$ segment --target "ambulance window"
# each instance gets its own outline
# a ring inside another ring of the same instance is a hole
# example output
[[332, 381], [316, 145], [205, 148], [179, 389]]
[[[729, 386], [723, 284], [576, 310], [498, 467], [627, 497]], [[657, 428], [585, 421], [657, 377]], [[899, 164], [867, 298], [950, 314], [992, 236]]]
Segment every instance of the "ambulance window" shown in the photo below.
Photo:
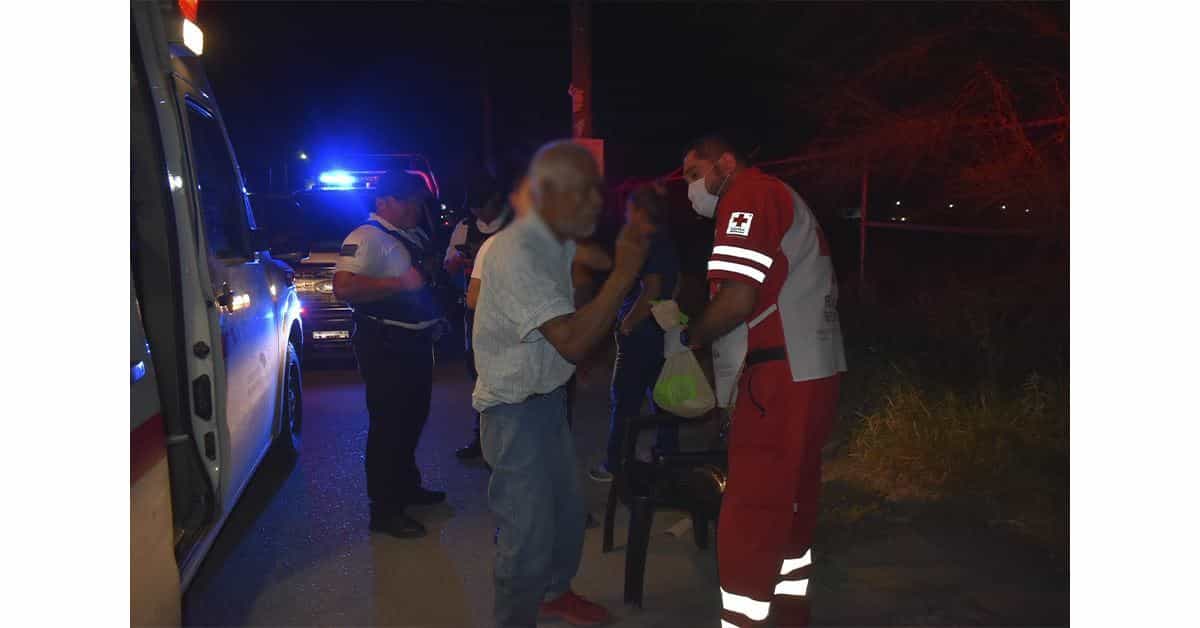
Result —
[[223, 134], [215, 118], [201, 107], [189, 101], [188, 112], [199, 198], [209, 247], [217, 258], [238, 258], [247, 256], [244, 220], [247, 216], [241, 186]]

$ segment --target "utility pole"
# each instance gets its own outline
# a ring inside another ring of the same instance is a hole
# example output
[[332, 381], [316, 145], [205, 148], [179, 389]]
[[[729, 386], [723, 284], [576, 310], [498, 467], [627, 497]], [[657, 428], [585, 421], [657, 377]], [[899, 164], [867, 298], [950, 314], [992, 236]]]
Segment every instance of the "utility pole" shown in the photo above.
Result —
[[592, 138], [592, 105], [591, 50], [590, 28], [591, 6], [590, 0], [571, 0], [570, 6], [572, 53], [572, 82], [569, 90], [572, 100], [572, 138]]
[[484, 18], [478, 26], [480, 53], [478, 57], [481, 61], [482, 66], [481, 71], [482, 108], [483, 158], [485, 169], [494, 176], [497, 175], [494, 150], [493, 105], [491, 94], [491, 84], [489, 55], [488, 26], [489, 17], [487, 4], [482, 7]]

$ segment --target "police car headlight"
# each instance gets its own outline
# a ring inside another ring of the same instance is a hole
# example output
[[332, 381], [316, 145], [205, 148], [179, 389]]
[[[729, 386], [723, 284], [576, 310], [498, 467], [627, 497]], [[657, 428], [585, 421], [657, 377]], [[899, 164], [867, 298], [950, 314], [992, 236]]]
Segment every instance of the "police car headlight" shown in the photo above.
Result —
[[313, 293], [330, 294], [333, 292], [333, 283], [331, 279], [308, 278], [296, 278], [294, 282], [297, 292], [302, 293], [315, 294]]

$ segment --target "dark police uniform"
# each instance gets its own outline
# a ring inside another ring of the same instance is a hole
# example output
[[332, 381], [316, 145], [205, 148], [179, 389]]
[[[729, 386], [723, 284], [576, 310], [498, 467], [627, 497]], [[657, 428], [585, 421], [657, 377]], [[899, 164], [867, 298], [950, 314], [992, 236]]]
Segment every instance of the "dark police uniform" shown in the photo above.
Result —
[[[373, 521], [402, 513], [407, 505], [432, 503], [444, 499], [444, 495], [421, 488], [421, 476], [415, 461], [415, 450], [430, 410], [435, 335], [444, 323], [443, 311], [429, 279], [422, 289], [397, 293], [384, 299], [350, 304], [354, 311], [353, 346], [366, 390], [366, 400], [370, 419], [366, 451], [367, 488]], [[349, 234], [343, 243], [335, 270], [377, 278], [401, 276], [413, 267], [422, 269], [433, 250], [429, 237], [419, 228], [401, 230], [373, 213], [368, 221]]]

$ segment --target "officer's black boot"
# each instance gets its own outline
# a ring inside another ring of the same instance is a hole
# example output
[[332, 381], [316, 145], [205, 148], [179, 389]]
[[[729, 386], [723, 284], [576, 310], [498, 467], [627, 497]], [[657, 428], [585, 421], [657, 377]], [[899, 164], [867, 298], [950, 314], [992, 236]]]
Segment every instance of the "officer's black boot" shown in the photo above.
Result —
[[370, 531], [386, 534], [403, 539], [421, 538], [427, 534], [426, 529], [421, 523], [408, 516], [402, 511], [372, 509], [369, 526]]

